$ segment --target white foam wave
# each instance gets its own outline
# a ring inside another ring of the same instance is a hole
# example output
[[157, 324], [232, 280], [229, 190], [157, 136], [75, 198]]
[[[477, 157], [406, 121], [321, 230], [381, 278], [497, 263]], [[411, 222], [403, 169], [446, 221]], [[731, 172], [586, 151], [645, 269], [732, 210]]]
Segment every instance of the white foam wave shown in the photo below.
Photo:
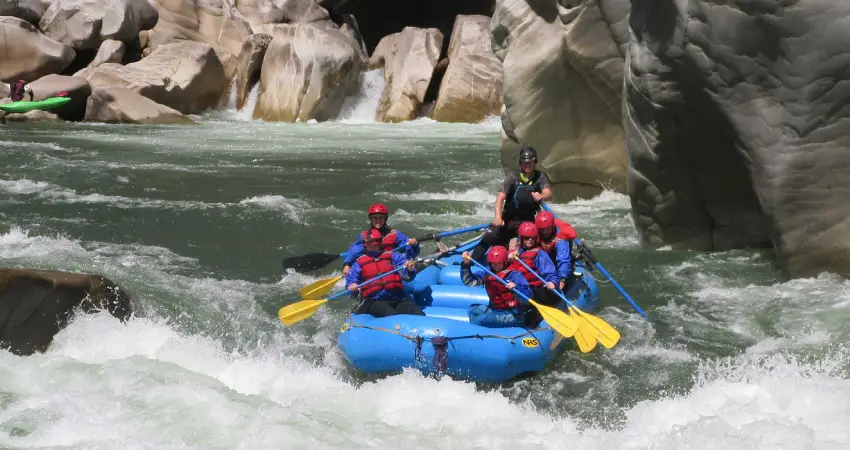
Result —
[[[581, 448], [674, 449], [686, 448], [842, 448], [850, 443], [850, 382], [846, 378], [847, 357], [839, 355], [816, 365], [781, 356], [759, 357], [744, 355], [733, 360], [701, 362], [693, 389], [686, 393], [669, 394], [625, 408], [622, 423], [605, 428], [583, 428], [571, 417], [556, 417], [536, 410], [528, 403], [511, 401], [499, 392], [478, 390], [472, 383], [430, 379], [411, 372], [355, 387], [333, 368], [314, 364], [275, 345], [259, 347], [251, 353], [232, 353], [210, 338], [181, 334], [163, 321], [136, 317], [124, 326], [105, 314], [81, 316], [59, 334], [48, 353], [14, 361], [8, 353], [0, 353], [0, 374], [11, 397], [0, 412], [0, 444], [16, 446], [63, 446], [108, 447], [131, 442], [147, 446], [200, 448], [286, 445], [295, 448], [385, 448], [391, 444], [422, 448], [563, 448], [564, 441]], [[288, 335], [286, 339], [313, 341], [307, 335]], [[18, 423], [15, 435], [5, 430]]]
[[94, 193], [90, 194], [80, 194], [73, 190], [47, 182], [24, 179], [18, 180], [0, 180], [0, 190], [15, 195], [33, 195], [45, 200], [58, 203], [70, 203], [107, 204], [114, 207], [123, 208], [155, 208], [188, 210], [197, 209], [225, 208], [239, 206], [247, 206], [267, 210], [279, 210], [287, 212], [288, 216], [295, 220], [300, 220], [301, 213], [311, 208], [311, 204], [304, 200], [287, 198], [280, 195], [272, 195], [256, 196], [244, 199], [236, 203], [210, 202], [179, 200], [169, 200], [145, 198], [138, 198]]
[[490, 192], [487, 190], [479, 188], [474, 188], [463, 191], [457, 192], [433, 192], [423, 191], [405, 194], [399, 193], [379, 192], [375, 195], [379, 197], [386, 197], [400, 200], [423, 201], [433, 201], [437, 200], [456, 201], [479, 203], [493, 202], [495, 198], [495, 192]]

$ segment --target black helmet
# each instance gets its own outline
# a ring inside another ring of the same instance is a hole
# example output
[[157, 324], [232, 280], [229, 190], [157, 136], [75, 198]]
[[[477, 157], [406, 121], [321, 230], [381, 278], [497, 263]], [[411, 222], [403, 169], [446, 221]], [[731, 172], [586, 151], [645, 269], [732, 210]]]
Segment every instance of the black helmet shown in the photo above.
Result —
[[537, 162], [537, 154], [535, 149], [529, 146], [528, 147], [524, 147], [520, 150], [519, 157], [520, 162], [532, 161]]

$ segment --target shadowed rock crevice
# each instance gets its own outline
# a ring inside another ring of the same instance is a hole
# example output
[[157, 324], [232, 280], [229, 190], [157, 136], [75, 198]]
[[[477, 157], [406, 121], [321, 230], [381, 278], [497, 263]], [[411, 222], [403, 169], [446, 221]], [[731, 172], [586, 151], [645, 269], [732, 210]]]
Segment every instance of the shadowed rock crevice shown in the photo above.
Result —
[[441, 53], [441, 57], [445, 57], [451, 38], [452, 29], [457, 15], [482, 15], [491, 16], [494, 8], [494, 0], [440, 0], [424, 1], [372, 0], [324, 0], [319, 3], [334, 14], [353, 14], [358, 23], [370, 56], [384, 36], [403, 31], [404, 27], [438, 28], [444, 37]]

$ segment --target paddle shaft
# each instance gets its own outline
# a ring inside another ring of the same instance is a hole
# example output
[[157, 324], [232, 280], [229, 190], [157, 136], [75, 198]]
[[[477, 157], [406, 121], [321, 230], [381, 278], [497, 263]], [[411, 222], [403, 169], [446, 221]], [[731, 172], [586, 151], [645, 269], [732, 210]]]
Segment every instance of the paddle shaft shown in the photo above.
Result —
[[[590, 248], [585, 245], [584, 248], [588, 249], [588, 256], [591, 262], [611, 283], [618, 291], [631, 305], [639, 314], [648, 319], [648, 315], [616, 281], [600, 263], [593, 256]], [[541, 202], [542, 208], [554, 214], [554, 212], [546, 203]], [[577, 236], [574, 240], [577, 245], [582, 245], [582, 241]]]
[[[482, 269], [486, 273], [492, 276], [501, 282], [501, 283], [506, 286], [510, 283], [499, 277], [491, 271], [486, 267], [474, 259], [470, 258], [469, 261], [470, 261]], [[531, 299], [525, 295], [514, 288], [510, 290], [525, 300], [530, 302]]]
[[420, 242], [430, 240], [439, 240], [440, 238], [452, 236], [469, 232], [478, 231], [489, 227], [491, 225], [489, 224], [482, 224], [459, 229], [447, 231], [439, 233], [427, 234], [420, 238], [416, 238]]
[[[380, 275], [357, 285], [360, 287], [373, 282], [382, 278], [400, 271], [404, 269], [404, 265], [395, 269], [386, 273]], [[330, 300], [338, 297], [349, 292], [347, 285], [344, 290], [328, 298]]]
[[[518, 262], [543, 283], [546, 284], [549, 283], [544, 279], [535, 271], [531, 267], [526, 264], [519, 258], [515, 259]], [[571, 307], [576, 307], [571, 301], [567, 299], [565, 295], [556, 287], [553, 291]]]

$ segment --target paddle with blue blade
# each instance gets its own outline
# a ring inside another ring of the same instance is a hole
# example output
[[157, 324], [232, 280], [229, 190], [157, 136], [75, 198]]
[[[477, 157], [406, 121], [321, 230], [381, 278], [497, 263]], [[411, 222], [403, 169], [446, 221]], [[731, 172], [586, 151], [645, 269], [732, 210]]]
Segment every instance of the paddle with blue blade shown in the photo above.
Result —
[[[596, 347], [597, 341], [607, 348], [612, 348], [616, 345], [620, 338], [620, 333], [604, 320], [600, 318], [586, 313], [579, 309], [558, 289], [552, 291], [567, 303], [570, 314], [582, 319], [579, 323], [579, 327], [574, 337], [581, 352], [586, 353], [592, 351]], [[516, 261], [527, 269], [532, 274], [545, 284], [546, 282], [543, 278], [523, 261], [517, 258]]]
[[[605, 276], [608, 280], [639, 314], [648, 319], [650, 319], [648, 315], [616, 281], [601, 264], [596, 260], [587, 244], [586, 244], [577, 237], [574, 240], [579, 248], [583, 256]], [[545, 203], [541, 202], [542, 207], [546, 210], [554, 214], [554, 211]]]
[[[578, 321], [561, 310], [543, 305], [528, 297], [515, 289], [512, 289], [513, 292], [526, 300], [538, 310], [546, 322], [558, 333], [568, 338], [574, 336], [579, 327]], [[472, 258], [468, 258], [467, 260], [478, 266], [486, 273], [497, 279], [503, 284], [507, 286], [508, 282], [504, 279], [500, 278], [486, 267]]]
[[[319, 269], [341, 258], [346, 258], [347, 252], [336, 254], [318, 252], [304, 255], [289, 257], [282, 260], [282, 265], [284, 270], [291, 269], [302, 272], [305, 272]], [[438, 233], [426, 234], [416, 240], [422, 242], [433, 240], [438, 240], [444, 237], [448, 237], [469, 232], [478, 231], [487, 228], [491, 224], [487, 223]], [[406, 242], [393, 249], [399, 251], [406, 247]]]

